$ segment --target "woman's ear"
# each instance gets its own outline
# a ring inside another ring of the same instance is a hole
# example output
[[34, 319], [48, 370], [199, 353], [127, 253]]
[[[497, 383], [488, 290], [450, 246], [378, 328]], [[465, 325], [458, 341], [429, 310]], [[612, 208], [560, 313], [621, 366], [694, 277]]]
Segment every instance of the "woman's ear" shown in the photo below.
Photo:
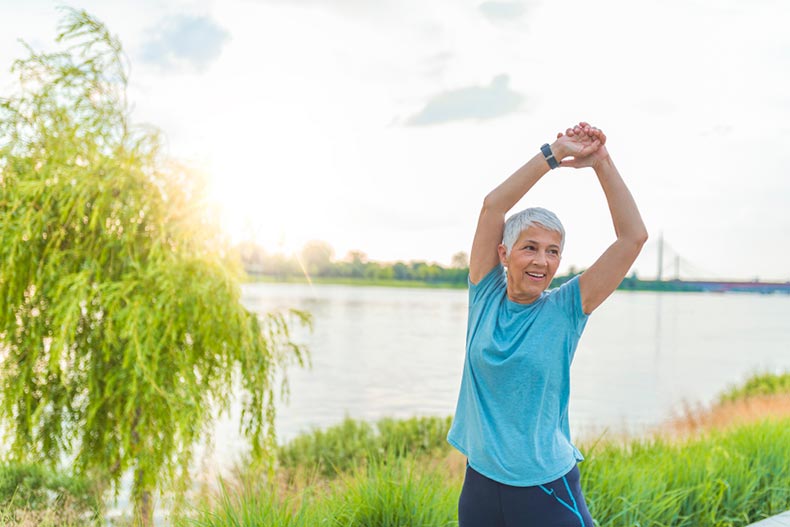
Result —
[[508, 263], [507, 262], [508, 258], [507, 257], [507, 247], [503, 244], [499, 244], [498, 249], [498, 253], [500, 261], [501, 264], [505, 267], [507, 267]]

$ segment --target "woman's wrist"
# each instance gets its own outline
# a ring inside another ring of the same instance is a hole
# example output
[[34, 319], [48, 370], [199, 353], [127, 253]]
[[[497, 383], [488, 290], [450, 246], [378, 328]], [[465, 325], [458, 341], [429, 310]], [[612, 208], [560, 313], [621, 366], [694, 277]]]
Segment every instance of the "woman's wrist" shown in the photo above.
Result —
[[[614, 166], [613, 162], [608, 152], [605, 152], [605, 155], [596, 160], [592, 165], [592, 168], [597, 172], [601, 172], [605, 171], [609, 168], [613, 168]], [[601, 148], [606, 148], [602, 146]]]
[[564, 158], [569, 156], [571, 154], [567, 150], [565, 145], [561, 142], [559, 140], [555, 140], [554, 142], [549, 145], [555, 158], [559, 163]]

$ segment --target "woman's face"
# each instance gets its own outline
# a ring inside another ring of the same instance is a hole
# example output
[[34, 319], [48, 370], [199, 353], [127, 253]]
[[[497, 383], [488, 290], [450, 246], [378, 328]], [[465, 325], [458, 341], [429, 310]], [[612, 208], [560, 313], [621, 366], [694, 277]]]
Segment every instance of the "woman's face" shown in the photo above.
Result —
[[539, 298], [542, 292], [548, 288], [558, 268], [561, 257], [560, 251], [561, 241], [560, 233], [548, 230], [539, 226], [533, 225], [522, 232], [512, 248], [508, 257], [505, 245], [499, 245], [499, 254], [501, 262], [507, 269], [507, 289], [508, 297], [513, 301], [524, 304], [533, 302]]

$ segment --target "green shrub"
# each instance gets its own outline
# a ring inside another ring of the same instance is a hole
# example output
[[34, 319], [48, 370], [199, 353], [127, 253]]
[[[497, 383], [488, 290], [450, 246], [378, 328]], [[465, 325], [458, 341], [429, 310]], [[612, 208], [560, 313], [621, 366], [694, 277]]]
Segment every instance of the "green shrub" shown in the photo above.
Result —
[[385, 453], [394, 452], [399, 456], [429, 454], [450, 449], [446, 439], [452, 419], [451, 417], [442, 418], [436, 417], [416, 417], [403, 420], [386, 418], [377, 422], [379, 445], [380, 451]]
[[371, 459], [393, 454], [397, 457], [430, 454], [436, 451], [449, 449], [446, 439], [451, 421], [451, 417], [421, 417], [404, 420], [385, 418], [376, 423], [375, 428], [368, 423], [347, 418], [342, 423], [324, 430], [316, 430], [308, 434], [301, 435], [278, 449], [278, 459], [281, 467], [287, 470], [295, 470], [301, 467], [327, 477], [332, 477], [339, 473], [348, 471], [367, 462]]
[[722, 394], [719, 399], [720, 403], [730, 402], [754, 396], [760, 396], [782, 394], [786, 394], [790, 395], [790, 372], [780, 374], [767, 373], [761, 374], [756, 374], [749, 378], [743, 385], [731, 388]]
[[315, 430], [311, 433], [299, 436], [285, 446], [279, 448], [278, 455], [278, 461], [282, 467], [291, 470], [301, 467], [307, 467], [325, 476], [330, 476], [349, 469], [359, 463], [372, 453], [377, 451], [377, 443], [372, 426], [365, 422], [346, 418], [342, 423], [324, 430]]
[[[0, 465], [0, 519], [3, 525], [14, 525], [22, 517], [28, 518], [35, 517], [39, 519], [34, 524], [50, 525], [63, 525], [70, 521], [74, 525], [88, 525], [99, 521], [100, 500], [95, 489], [86, 479], [47, 469], [39, 465], [16, 463]], [[58, 512], [59, 518], [45, 521], [48, 512]]]

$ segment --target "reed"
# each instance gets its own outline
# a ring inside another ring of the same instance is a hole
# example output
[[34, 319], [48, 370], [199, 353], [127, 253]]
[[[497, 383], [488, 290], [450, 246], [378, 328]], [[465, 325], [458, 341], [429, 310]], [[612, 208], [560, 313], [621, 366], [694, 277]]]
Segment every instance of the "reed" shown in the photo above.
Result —
[[456, 518], [458, 487], [458, 481], [448, 481], [439, 467], [435, 465], [426, 466], [413, 459], [391, 456], [374, 461], [346, 476], [342, 476], [335, 486], [333, 492], [315, 505], [314, 514], [316, 520], [335, 527], [441, 527], [457, 525]]
[[293, 496], [284, 496], [273, 487], [268, 487], [248, 482], [238, 485], [232, 485], [221, 481], [216, 495], [211, 499], [210, 506], [199, 502], [197, 506], [173, 519], [174, 526], [198, 526], [202, 527], [241, 526], [303, 527], [312, 525], [306, 517], [310, 512], [309, 506], [297, 502], [297, 498]]

